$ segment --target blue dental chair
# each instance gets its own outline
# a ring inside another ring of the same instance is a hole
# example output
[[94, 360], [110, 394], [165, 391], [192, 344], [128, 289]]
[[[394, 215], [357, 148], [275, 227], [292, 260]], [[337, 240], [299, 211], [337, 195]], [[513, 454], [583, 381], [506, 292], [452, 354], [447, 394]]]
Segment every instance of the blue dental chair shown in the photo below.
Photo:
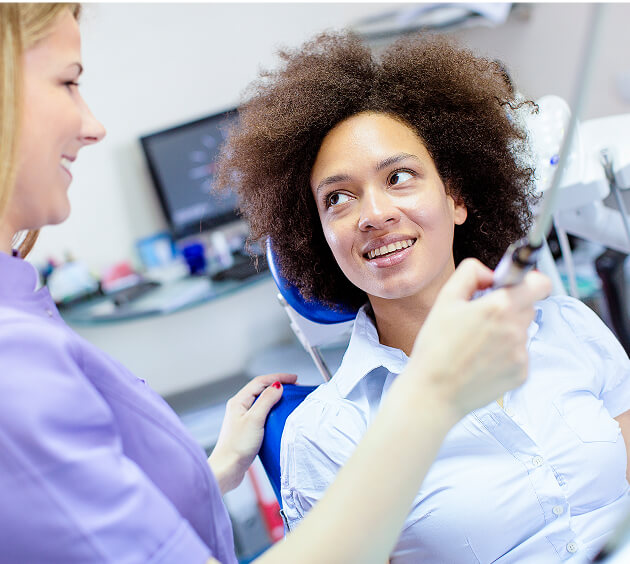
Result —
[[[305, 301], [298, 289], [287, 281], [280, 272], [277, 259], [271, 245], [268, 241], [266, 253], [270, 271], [279, 291], [278, 298], [289, 318], [291, 327], [301, 343], [316, 365], [324, 381], [328, 381], [332, 376], [319, 350], [319, 346], [349, 332], [356, 316], [357, 310], [346, 306], [340, 306], [339, 310], [333, 310], [318, 301]], [[287, 418], [293, 411], [317, 386], [305, 386], [286, 384], [284, 388], [282, 397], [269, 413], [265, 426], [264, 438], [259, 453], [259, 457], [278, 500], [281, 505], [280, 482], [280, 446], [283, 429]]]

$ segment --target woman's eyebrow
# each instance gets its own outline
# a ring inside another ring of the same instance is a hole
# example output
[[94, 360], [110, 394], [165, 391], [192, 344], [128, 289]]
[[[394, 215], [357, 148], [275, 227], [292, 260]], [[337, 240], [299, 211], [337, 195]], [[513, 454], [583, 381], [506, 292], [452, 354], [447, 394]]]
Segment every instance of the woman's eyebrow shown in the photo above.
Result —
[[321, 181], [318, 185], [316, 189], [316, 193], [318, 193], [326, 186], [340, 182], [345, 182], [351, 180], [351, 176], [347, 174], [338, 174], [327, 177]]
[[83, 66], [78, 62], [74, 62], [67, 66], [69, 67], [76, 66], [78, 70], [78, 72], [77, 76], [80, 76], [83, 72]]
[[[421, 159], [415, 155], [407, 153], [398, 153], [387, 158], [379, 162], [376, 167], [376, 170], [379, 171], [405, 160], [410, 159], [414, 160], [420, 164], [422, 164]], [[351, 181], [351, 176], [347, 174], [337, 174], [325, 178], [319, 183], [316, 189], [316, 193], [318, 193], [326, 186], [340, 182]]]
[[415, 155], [406, 153], [399, 153], [383, 160], [377, 164], [376, 169], [378, 172], [390, 166], [398, 163], [404, 160], [412, 159], [422, 164], [421, 159]]

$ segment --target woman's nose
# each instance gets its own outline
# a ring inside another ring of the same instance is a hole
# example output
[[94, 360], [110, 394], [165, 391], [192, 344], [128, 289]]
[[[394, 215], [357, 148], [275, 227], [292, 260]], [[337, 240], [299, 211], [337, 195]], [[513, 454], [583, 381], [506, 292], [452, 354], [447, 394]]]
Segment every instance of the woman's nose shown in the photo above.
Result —
[[106, 131], [101, 122], [97, 120], [85, 102], [83, 102], [82, 114], [82, 126], [80, 136], [82, 143], [86, 145], [99, 142], [106, 136]]
[[364, 192], [361, 204], [361, 215], [359, 221], [359, 228], [362, 230], [378, 230], [386, 228], [388, 225], [399, 222], [400, 216], [400, 212], [391, 199], [381, 188], [369, 189]]

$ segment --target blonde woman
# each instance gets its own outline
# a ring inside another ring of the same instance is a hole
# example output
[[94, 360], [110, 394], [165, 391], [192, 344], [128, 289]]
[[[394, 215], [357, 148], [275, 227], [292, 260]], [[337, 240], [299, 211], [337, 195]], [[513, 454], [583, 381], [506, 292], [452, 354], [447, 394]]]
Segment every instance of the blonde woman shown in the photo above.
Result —
[[[36, 290], [36, 270], [23, 260], [42, 226], [62, 222], [70, 212], [67, 191], [72, 179], [71, 164], [85, 146], [99, 142], [106, 134], [81, 97], [77, 83], [82, 70], [77, 4], [1, 4], [0, 155], [0, 476], [0, 562], [235, 562], [231, 526], [220, 495], [239, 483], [259, 447], [266, 413], [281, 395], [282, 383], [294, 382], [296, 377], [284, 374], [257, 378], [229, 401], [219, 442], [209, 461], [164, 401], [121, 365], [77, 336], [65, 325], [46, 289]], [[325, 498], [296, 534], [261, 557], [259, 562], [383, 562], [391, 550], [421, 480], [448, 429], [467, 412], [524, 381], [526, 329], [533, 316], [532, 303], [548, 293], [548, 281], [534, 273], [522, 285], [470, 303], [472, 293], [491, 284], [492, 273], [473, 260], [464, 264], [444, 289], [415, 346], [408, 368], [398, 379], [373, 426]], [[29, 232], [19, 249], [13, 249], [16, 233]], [[454, 362], [448, 353], [452, 348], [468, 351]]]

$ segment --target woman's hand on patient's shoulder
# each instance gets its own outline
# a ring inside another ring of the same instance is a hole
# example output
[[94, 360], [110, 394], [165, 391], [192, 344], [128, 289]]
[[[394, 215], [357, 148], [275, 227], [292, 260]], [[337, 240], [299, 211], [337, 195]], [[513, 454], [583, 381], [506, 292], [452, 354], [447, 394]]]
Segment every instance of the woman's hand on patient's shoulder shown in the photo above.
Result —
[[498, 398], [505, 392], [522, 384], [527, 376], [527, 330], [534, 317], [534, 303], [548, 296], [551, 288], [548, 278], [538, 272], [529, 272], [520, 285], [490, 292], [477, 299], [471, 299], [477, 291], [491, 287], [493, 272], [475, 259], [465, 259], [442, 289], [416, 340], [409, 364], [412, 371], [416, 366], [422, 375], [422, 380], [438, 400], [444, 400], [455, 411], [454, 415], [459, 417]]
[[227, 402], [226, 410], [217, 444], [208, 460], [222, 493], [226, 493], [240, 484], [246, 471], [257, 454], [261, 444], [264, 432], [264, 424], [269, 411], [282, 395], [282, 384], [295, 383], [297, 379], [296, 374], [278, 373], [256, 377]]

